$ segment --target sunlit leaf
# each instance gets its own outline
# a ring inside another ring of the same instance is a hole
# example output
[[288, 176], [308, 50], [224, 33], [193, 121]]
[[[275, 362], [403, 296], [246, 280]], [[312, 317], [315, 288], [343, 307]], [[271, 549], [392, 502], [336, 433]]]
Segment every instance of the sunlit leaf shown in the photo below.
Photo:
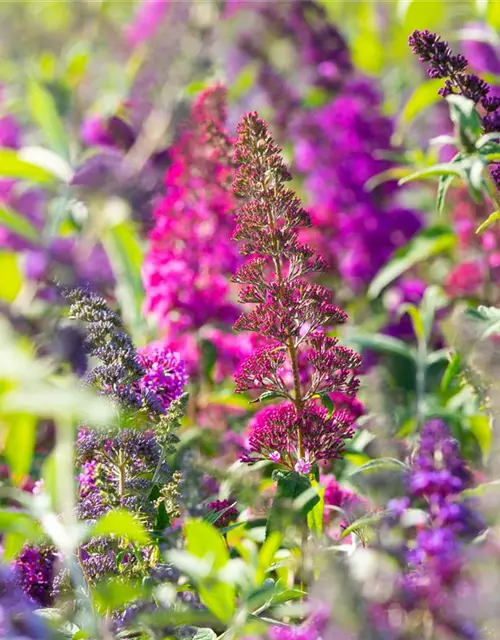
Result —
[[15, 301], [22, 288], [23, 279], [19, 263], [19, 257], [16, 253], [7, 251], [0, 251], [0, 271], [1, 275], [0, 282], [0, 299], [10, 303]]
[[476, 230], [476, 234], [478, 234], [485, 230], [488, 227], [495, 222], [500, 219], [500, 211], [496, 211], [489, 215], [489, 216]]
[[0, 148], [0, 177], [5, 178], [12, 178], [24, 180], [40, 184], [49, 184], [54, 182], [54, 175], [50, 172], [36, 165], [20, 158], [19, 153], [11, 149]]
[[215, 527], [202, 520], [188, 519], [184, 528], [186, 539], [186, 550], [192, 555], [202, 559], [208, 556], [212, 559], [214, 569], [221, 569], [229, 560], [229, 553], [223, 537]]
[[21, 486], [28, 475], [31, 468], [35, 446], [37, 421], [34, 415], [23, 413], [21, 414], [9, 414], [7, 422], [9, 428], [5, 445], [5, 455], [7, 460], [12, 481], [16, 486]]
[[478, 414], [470, 417], [469, 422], [470, 429], [474, 436], [478, 444], [482, 454], [483, 462], [487, 462], [491, 451], [492, 441], [492, 426], [490, 417]]
[[100, 518], [92, 529], [92, 536], [106, 536], [123, 537], [142, 546], [146, 545], [151, 542], [150, 536], [136, 517], [130, 512], [122, 509], [118, 509], [107, 513]]

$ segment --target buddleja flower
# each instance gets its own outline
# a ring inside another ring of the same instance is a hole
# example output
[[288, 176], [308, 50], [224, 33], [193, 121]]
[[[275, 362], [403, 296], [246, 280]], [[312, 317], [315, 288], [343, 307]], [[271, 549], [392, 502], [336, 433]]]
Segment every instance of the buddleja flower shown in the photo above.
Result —
[[[311, 273], [325, 271], [326, 265], [310, 247], [300, 244], [298, 237], [299, 230], [310, 225], [310, 219], [294, 192], [285, 186], [291, 176], [265, 123], [256, 113], [248, 113], [239, 124], [236, 157], [239, 167], [233, 185], [235, 193], [246, 200], [236, 213], [235, 240], [241, 241], [241, 253], [249, 258], [234, 275], [234, 282], [244, 285], [239, 295], [242, 302], [255, 304], [254, 310], [240, 317], [234, 328], [260, 333], [267, 339], [268, 345], [258, 350], [244, 361], [236, 374], [237, 391], [257, 390], [284, 398], [284, 402], [263, 415], [250, 437], [250, 448], [254, 455], [246, 456], [247, 462], [261, 458], [270, 459], [296, 471], [308, 473], [315, 461], [340, 457], [345, 439], [352, 436], [352, 413], [341, 409], [331, 415], [314, 400], [316, 396], [336, 392], [354, 397], [358, 387], [355, 371], [360, 367], [360, 357], [350, 350], [338, 345], [336, 338], [328, 337], [325, 330], [345, 321], [346, 313], [332, 303], [332, 295], [326, 288], [310, 283], [304, 276]], [[308, 371], [303, 376], [300, 368], [305, 358]], [[287, 371], [291, 372], [290, 385], [287, 381]]]
[[42, 607], [47, 607], [52, 605], [52, 587], [57, 557], [52, 547], [48, 546], [33, 546], [29, 545], [24, 547], [15, 562], [15, 572], [17, 581], [23, 592], [31, 602]]
[[[177, 353], [155, 346], [149, 346], [137, 351], [118, 314], [111, 310], [105, 300], [85, 290], [68, 291], [67, 296], [71, 301], [70, 316], [83, 324], [86, 331], [85, 344], [90, 354], [102, 361], [86, 377], [102, 394], [113, 398], [120, 411], [122, 425], [95, 430], [85, 426], [79, 428], [76, 446], [76, 460], [79, 466], [77, 515], [82, 521], [95, 522], [99, 517], [116, 508], [126, 509], [149, 529], [154, 527], [157, 509], [162, 502], [168, 518], [178, 513], [178, 488], [181, 478], [179, 474], [172, 474], [166, 461], [166, 456], [173, 451], [178, 440], [175, 432], [186, 403], [186, 396], [182, 394], [187, 378], [184, 364]], [[95, 583], [116, 572], [123, 576], [144, 578], [157, 561], [152, 544], [134, 550], [125, 539], [93, 538], [79, 547], [78, 557], [87, 582]], [[59, 590], [64, 590], [65, 579], [58, 576]]]
[[420, 619], [419, 614], [427, 610], [432, 617], [435, 626], [446, 631], [452, 631], [457, 637], [469, 640], [480, 637], [472, 622], [462, 619], [456, 605], [457, 596], [467, 587], [466, 563], [468, 556], [465, 544], [478, 535], [486, 526], [482, 518], [476, 511], [470, 499], [462, 499], [461, 493], [473, 485], [472, 475], [460, 455], [458, 444], [451, 436], [445, 423], [439, 420], [432, 420], [425, 426], [407, 478], [408, 496], [392, 501], [389, 506], [394, 514], [403, 515], [409, 506], [420, 507], [426, 516], [424, 525], [418, 528], [416, 536], [408, 541], [403, 551], [404, 569], [398, 584], [398, 604], [405, 611], [414, 615], [413, 624]]
[[235, 202], [229, 186], [233, 175], [232, 142], [225, 129], [226, 113], [226, 94], [222, 87], [216, 86], [201, 94], [192, 107], [190, 117], [182, 133], [170, 150], [171, 164], [165, 177], [166, 196], [154, 211], [155, 225], [150, 234], [150, 248], [143, 267], [143, 279], [146, 292], [145, 311], [156, 319], [161, 330], [165, 332], [171, 345], [175, 345], [191, 363], [192, 368], [196, 370], [198, 355], [197, 336], [202, 328], [212, 324], [230, 325], [238, 317], [238, 309], [231, 300], [227, 277], [241, 263], [236, 249], [230, 240], [233, 224], [231, 213]]
[[[490, 85], [477, 75], [465, 72], [468, 66], [468, 60], [462, 55], [454, 55], [448, 43], [435, 34], [428, 31], [415, 30], [409, 38], [409, 43], [414, 53], [418, 56], [420, 61], [428, 63], [428, 75], [432, 78], [441, 78], [446, 79], [443, 88], [439, 90], [439, 94], [444, 97], [453, 94], [461, 95], [476, 103], [478, 112], [481, 117], [482, 126], [485, 133], [500, 132], [500, 97], [492, 94]], [[495, 182], [500, 183], [499, 169], [497, 165], [491, 172]]]
[[[245, 30], [238, 43], [246, 64], [251, 61], [258, 64], [257, 86], [260, 91], [253, 101], [264, 98], [273, 109], [273, 117], [282, 133], [282, 140], [293, 141], [295, 168], [304, 178], [309, 198], [307, 205], [314, 226], [304, 234], [304, 239], [315, 247], [328, 261], [350, 290], [360, 290], [368, 284], [397, 248], [405, 244], [421, 227], [420, 215], [415, 211], [397, 205], [395, 181], [389, 181], [368, 190], [367, 181], [395, 166], [379, 152], [390, 149], [394, 123], [382, 113], [382, 95], [372, 80], [359, 74], [352, 64], [349, 48], [338, 28], [329, 21], [326, 9], [318, 2], [310, 0], [297, 0], [292, 2], [268, 3], [246, 3], [261, 19], [249, 35]], [[273, 57], [266, 47], [266, 43], [274, 41], [278, 37], [290, 44], [292, 76], [301, 78], [301, 82], [291, 83], [286, 75], [273, 67]], [[304, 102], [311, 96], [306, 92], [319, 86], [321, 102], [317, 107], [304, 108]]]
[[165, 413], [172, 401], [179, 398], [187, 381], [185, 366], [178, 353], [172, 352], [168, 348], [150, 347], [137, 351], [118, 314], [111, 310], [104, 299], [84, 289], [69, 290], [66, 295], [72, 303], [69, 310], [69, 316], [85, 324], [86, 328], [85, 344], [89, 353], [102, 362], [88, 373], [87, 380], [105, 394], [116, 398], [118, 402], [132, 409], [138, 409], [157, 416]]

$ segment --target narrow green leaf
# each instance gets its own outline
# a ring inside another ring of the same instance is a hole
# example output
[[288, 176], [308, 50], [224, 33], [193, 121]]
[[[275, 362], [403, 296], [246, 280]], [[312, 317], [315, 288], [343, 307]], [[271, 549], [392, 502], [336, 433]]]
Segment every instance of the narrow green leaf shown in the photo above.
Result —
[[349, 473], [349, 477], [351, 477], [358, 474], [383, 470], [392, 470], [405, 471], [407, 468], [405, 464], [396, 458], [385, 457], [371, 460], [371, 461], [355, 469]]
[[408, 244], [397, 251], [394, 256], [379, 272], [371, 283], [367, 293], [368, 297], [372, 299], [376, 298], [384, 288], [405, 272], [416, 264], [425, 260], [434, 255], [448, 251], [456, 244], [456, 236], [447, 226], [435, 226], [425, 230], [413, 238]]
[[398, 181], [412, 174], [411, 168], [402, 166], [400, 167], [393, 167], [387, 170], [373, 176], [365, 183], [364, 187], [365, 191], [370, 192], [372, 191], [382, 184], [391, 181]]
[[453, 381], [461, 370], [461, 358], [458, 353], [454, 353], [450, 360], [448, 365], [444, 373], [441, 383], [440, 387], [442, 392], [445, 393], [448, 391]]
[[9, 415], [7, 421], [9, 428], [5, 445], [5, 455], [8, 463], [12, 481], [17, 486], [21, 486], [28, 475], [31, 468], [35, 447], [37, 422], [35, 416], [30, 414], [19, 414], [15, 415]]
[[489, 216], [476, 230], [476, 234], [478, 234], [485, 230], [488, 227], [495, 222], [500, 219], [500, 211], [496, 211], [489, 215]]
[[439, 214], [441, 214], [443, 210], [446, 197], [448, 191], [452, 183], [456, 176], [440, 176], [438, 184], [437, 194], [436, 199], [436, 208]]
[[308, 512], [307, 517], [308, 527], [311, 532], [312, 533], [319, 537], [321, 536], [323, 531], [324, 511], [324, 496], [325, 488], [319, 485], [318, 481], [312, 480], [311, 485], [319, 497], [319, 500], [313, 508]]
[[389, 511], [383, 510], [363, 516], [356, 520], [346, 528], [343, 531], [340, 537], [342, 539], [348, 536], [349, 534], [354, 533], [360, 537], [364, 537], [366, 529], [380, 522], [383, 518], [387, 516], [388, 512]]
[[487, 463], [491, 451], [492, 441], [492, 426], [490, 417], [478, 414], [470, 417], [469, 422], [470, 429], [478, 444], [482, 455], [483, 463]]
[[140, 241], [132, 222], [126, 221], [109, 228], [103, 236], [103, 243], [117, 281], [117, 293], [125, 321], [130, 326], [140, 331], [144, 325], [144, 319], [142, 311], [142, 307], [144, 296], [141, 273], [141, 269], [143, 261], [143, 253]]
[[0, 299], [10, 303], [14, 302], [22, 289], [23, 283], [23, 278], [19, 263], [19, 256], [14, 252], [0, 250], [0, 271], [1, 275], [0, 282]]
[[4, 227], [10, 231], [27, 240], [34, 243], [38, 243], [40, 238], [40, 231], [22, 214], [5, 206], [0, 208], [0, 226]]
[[424, 168], [400, 179], [398, 183], [401, 186], [411, 181], [412, 181], [424, 178], [439, 176], [446, 176], [461, 177], [462, 171], [456, 166], [451, 163], [441, 163], [430, 167]]
[[0, 148], [0, 177], [5, 178], [13, 178], [35, 183], [40, 184], [49, 184], [54, 182], [54, 175], [41, 167], [20, 158], [18, 152], [11, 149], [4, 148]]
[[38, 125], [44, 134], [47, 142], [51, 149], [66, 159], [70, 157], [67, 142], [67, 137], [64, 126], [61, 120], [53, 97], [44, 87], [34, 80], [28, 82], [27, 96], [28, 102], [32, 115], [33, 119]]

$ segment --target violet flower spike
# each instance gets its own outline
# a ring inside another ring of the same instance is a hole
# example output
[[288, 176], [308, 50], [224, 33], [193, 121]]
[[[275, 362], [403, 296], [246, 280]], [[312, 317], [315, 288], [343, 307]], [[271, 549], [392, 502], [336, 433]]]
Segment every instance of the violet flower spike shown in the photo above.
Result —
[[324, 260], [314, 256], [314, 251], [298, 241], [298, 230], [311, 224], [310, 218], [293, 191], [285, 186], [291, 175], [264, 121], [255, 113], [248, 113], [238, 126], [235, 158], [239, 168], [233, 183], [234, 193], [246, 200], [237, 212], [234, 239], [242, 241], [241, 254], [251, 256], [232, 279], [243, 286], [239, 301], [256, 303], [255, 309], [237, 319], [235, 329], [261, 333], [269, 342], [245, 360], [236, 373], [237, 391], [256, 390], [271, 392], [287, 401], [261, 412], [250, 433], [249, 450], [242, 459], [250, 463], [262, 458], [281, 463], [289, 469], [308, 474], [317, 460], [328, 460], [340, 456], [346, 439], [353, 436], [354, 413], [340, 409], [330, 414], [315, 401], [318, 395], [339, 392], [351, 397], [355, 396], [359, 384], [355, 374], [361, 364], [361, 358], [349, 349], [338, 346], [336, 339], [328, 337], [324, 331], [346, 321], [346, 313], [332, 303], [332, 293], [325, 288], [310, 282], [303, 277], [309, 273], [326, 271]]

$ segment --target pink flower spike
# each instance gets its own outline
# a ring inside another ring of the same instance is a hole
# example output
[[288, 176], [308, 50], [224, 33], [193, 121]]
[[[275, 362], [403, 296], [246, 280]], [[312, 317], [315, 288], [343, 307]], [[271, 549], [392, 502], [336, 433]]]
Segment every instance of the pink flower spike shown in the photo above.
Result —
[[274, 451], [269, 454], [269, 459], [273, 462], [277, 463], [280, 462], [281, 458], [281, 454], [277, 451]]

